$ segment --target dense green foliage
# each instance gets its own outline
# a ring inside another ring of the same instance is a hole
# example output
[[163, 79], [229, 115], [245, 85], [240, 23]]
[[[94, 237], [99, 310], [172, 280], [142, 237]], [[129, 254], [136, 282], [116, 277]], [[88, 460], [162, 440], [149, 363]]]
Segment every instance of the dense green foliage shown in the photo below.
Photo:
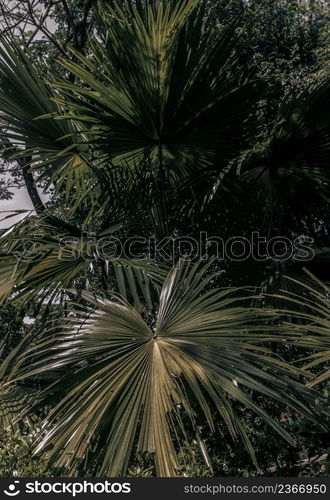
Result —
[[[0, 236], [1, 361], [0, 370], [0, 414], [3, 430], [1, 450], [4, 460], [2, 474], [103, 475], [182, 475], [325, 474], [324, 462], [304, 465], [297, 462], [327, 453], [329, 332], [328, 237], [330, 137], [330, 85], [328, 59], [329, 10], [325, 2], [262, 1], [238, 2], [117, 0], [71, 6], [71, 17], [63, 18], [56, 7], [51, 15], [57, 22], [57, 32], [47, 41], [38, 39], [24, 50], [8, 34], [0, 40], [0, 107], [2, 126], [3, 160], [19, 166], [36, 211]], [[254, 231], [267, 238], [282, 237], [298, 246], [308, 238], [314, 239], [305, 258], [296, 259], [289, 251], [282, 260], [269, 250], [267, 259], [238, 259], [216, 255], [216, 245], [204, 246], [199, 254], [190, 245], [202, 235], [250, 239]], [[181, 245], [153, 253], [147, 245], [148, 238], [156, 247], [163, 239], [182, 237]], [[37, 181], [51, 191], [50, 200], [45, 206], [34, 189]], [[14, 470], [9, 446], [22, 450], [22, 459]], [[37, 458], [29, 459], [31, 441]], [[43, 419], [42, 429], [33, 422]], [[46, 65], [41, 55], [50, 54]]]
[[35, 436], [38, 430], [38, 427], [35, 423], [33, 432], [26, 429], [25, 431], [15, 430], [14, 432], [12, 428], [1, 429], [0, 436], [0, 455], [1, 459], [0, 466], [0, 476], [37, 477], [47, 476], [49, 472], [44, 461], [32, 456]]

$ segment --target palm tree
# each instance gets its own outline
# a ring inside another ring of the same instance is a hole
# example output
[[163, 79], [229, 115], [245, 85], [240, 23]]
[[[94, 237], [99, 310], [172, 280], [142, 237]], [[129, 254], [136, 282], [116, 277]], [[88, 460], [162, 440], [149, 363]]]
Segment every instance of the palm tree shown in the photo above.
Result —
[[[254, 461], [253, 448], [232, 402], [236, 401], [255, 412], [286, 439], [295, 442], [249, 395], [252, 390], [273, 398], [314, 420], [313, 402], [318, 394], [301, 383], [311, 374], [282, 361], [270, 350], [270, 343], [292, 343], [302, 336], [298, 331], [293, 334], [270, 326], [274, 312], [250, 304], [260, 299], [249, 289], [219, 289], [218, 265], [183, 262], [170, 270], [165, 262], [126, 258], [116, 255], [100, 262], [90, 246], [90, 235], [97, 241], [110, 234], [123, 240], [137, 233], [160, 238], [205, 229], [212, 218], [218, 222], [233, 208], [237, 220], [234, 200], [252, 180], [283, 178], [293, 186], [289, 194], [294, 198], [303, 184], [325, 196], [327, 173], [324, 157], [328, 157], [329, 138], [326, 108], [329, 103], [328, 82], [310, 92], [302, 106], [290, 105], [284, 122], [281, 114], [270, 138], [262, 145], [250, 147], [254, 129], [250, 113], [263, 96], [264, 84], [251, 78], [236, 59], [237, 22], [220, 31], [215, 23], [207, 23], [205, 3], [191, 0], [149, 2], [112, 0], [98, 10], [96, 32], [91, 34], [87, 56], [73, 50], [73, 59], [60, 59], [43, 80], [44, 68], [35, 64], [10, 40], [2, 40], [0, 54], [0, 107], [3, 129], [1, 136], [7, 157], [24, 160], [29, 172], [55, 189], [55, 206], [23, 220], [1, 235], [0, 299], [37, 304], [43, 328], [37, 328], [25, 342], [23, 351], [4, 362], [3, 379], [6, 389], [36, 382], [41, 386], [35, 405], [39, 409], [53, 402], [53, 410], [47, 415], [37, 450], [46, 454], [62, 473], [125, 474], [132, 454], [141, 449], [154, 453], [158, 475], [169, 476], [178, 474], [178, 444], [187, 434], [187, 418], [203, 447], [198, 431], [198, 418], [203, 418], [213, 430], [212, 414], [215, 408], [234, 439], [241, 438]], [[62, 317], [45, 326], [47, 316], [55, 309]], [[72, 257], [72, 248], [61, 244], [69, 240], [79, 244], [79, 252]], [[311, 125], [313, 110], [325, 109]], [[288, 148], [294, 142], [297, 150], [289, 156]], [[304, 163], [303, 176], [297, 160]], [[300, 147], [307, 137], [308, 147]]]

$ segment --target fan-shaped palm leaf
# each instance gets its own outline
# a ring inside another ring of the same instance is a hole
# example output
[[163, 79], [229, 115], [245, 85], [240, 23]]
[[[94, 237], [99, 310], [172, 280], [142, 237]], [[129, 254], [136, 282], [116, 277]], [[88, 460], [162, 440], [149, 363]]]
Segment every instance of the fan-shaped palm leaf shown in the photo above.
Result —
[[58, 80], [54, 86], [62, 95], [58, 100], [61, 106], [68, 106], [67, 118], [81, 122], [89, 141], [99, 152], [108, 167], [110, 159], [116, 164], [133, 159], [143, 169], [147, 158], [166, 188], [166, 181], [182, 181], [189, 173], [210, 166], [221, 170], [242, 146], [243, 127], [250, 110], [249, 105], [255, 101], [257, 84], [246, 83], [235, 65], [234, 51], [235, 23], [222, 33], [216, 26], [206, 25], [204, 21], [204, 6], [198, 6], [198, 0], [181, 0], [177, 2], [157, 2], [138, 7], [131, 2], [112, 2], [100, 16], [102, 41], [91, 40], [92, 57], [84, 57], [75, 52], [79, 65], [62, 58], [59, 62], [77, 77], [77, 84]]
[[313, 419], [312, 402], [315, 394], [298, 381], [306, 372], [279, 361], [262, 343], [268, 340], [284, 342], [287, 336], [268, 332], [265, 322], [272, 317], [272, 313], [243, 305], [248, 293], [234, 289], [213, 288], [217, 276], [210, 271], [210, 267], [183, 262], [170, 272], [160, 293], [156, 316], [142, 315], [122, 299], [106, 300], [83, 293], [89, 307], [85, 310], [78, 308], [71, 314], [60, 333], [52, 332], [29, 352], [26, 362], [32, 360], [20, 377], [35, 377], [46, 372], [60, 374], [63, 369], [70, 373], [46, 391], [46, 395], [63, 398], [46, 419], [37, 451], [46, 451], [51, 460], [70, 474], [78, 474], [83, 460], [85, 469], [97, 475], [120, 475], [125, 473], [133, 449], [154, 451], [158, 475], [175, 476], [179, 465], [175, 449], [176, 438], [185, 434], [182, 415], [187, 414], [194, 426], [198, 425], [187, 394], [187, 389], [200, 407], [211, 428], [214, 428], [211, 407], [215, 407], [234, 439], [240, 437], [254, 460], [253, 448], [231, 403], [236, 400], [259, 415], [283, 437], [294, 442], [281, 425], [256, 404], [248, 392], [252, 390], [271, 397]]

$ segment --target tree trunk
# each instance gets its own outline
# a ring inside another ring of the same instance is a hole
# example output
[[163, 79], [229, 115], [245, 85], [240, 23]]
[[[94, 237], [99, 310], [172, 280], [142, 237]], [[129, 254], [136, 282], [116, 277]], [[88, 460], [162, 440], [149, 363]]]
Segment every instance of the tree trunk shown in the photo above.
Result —
[[[45, 207], [39, 195], [37, 188], [36, 188], [33, 176], [31, 172], [29, 172], [29, 164], [32, 158], [10, 158], [10, 154], [5, 154], [2, 150], [2, 157], [9, 161], [16, 161], [21, 169], [24, 181], [30, 198], [36, 212], [39, 215], [43, 213], [45, 209]], [[12, 153], [16, 152], [13, 146], [8, 138], [1, 134], [0, 135], [0, 143], [10, 150], [11, 154]]]
[[18, 162], [20, 164], [23, 176], [24, 181], [30, 198], [37, 214], [39, 215], [43, 213], [45, 209], [45, 207], [41, 199], [37, 189], [35, 185], [33, 176], [31, 172], [29, 172], [29, 168], [26, 161], [22, 160]]

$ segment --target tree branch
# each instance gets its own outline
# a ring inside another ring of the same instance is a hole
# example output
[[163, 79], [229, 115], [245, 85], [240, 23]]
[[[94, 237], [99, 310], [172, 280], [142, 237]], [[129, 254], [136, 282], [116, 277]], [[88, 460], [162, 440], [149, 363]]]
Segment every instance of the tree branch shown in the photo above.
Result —
[[[17, 162], [21, 170], [27, 191], [35, 210], [38, 215], [42, 214], [45, 210], [45, 207], [41, 199], [35, 184], [34, 180], [33, 175], [29, 170], [29, 164], [32, 158], [17, 158], [13, 159], [6, 157], [6, 159]], [[13, 146], [10, 141], [7, 137], [0, 133], [0, 138], [1, 144], [5, 145], [8, 149], [9, 147], [12, 152], [19, 152]]]

